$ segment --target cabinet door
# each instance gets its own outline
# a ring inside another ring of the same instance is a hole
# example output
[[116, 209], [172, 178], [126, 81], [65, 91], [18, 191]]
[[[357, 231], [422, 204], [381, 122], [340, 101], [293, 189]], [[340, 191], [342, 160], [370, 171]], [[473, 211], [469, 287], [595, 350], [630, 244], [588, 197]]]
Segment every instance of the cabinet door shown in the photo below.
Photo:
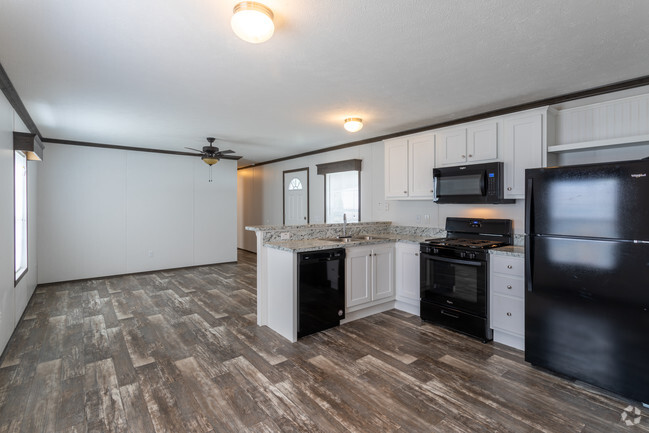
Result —
[[408, 141], [405, 137], [398, 139], [385, 141], [385, 197], [388, 198], [408, 197]]
[[467, 142], [466, 135], [466, 128], [458, 128], [450, 130], [443, 130], [436, 133], [436, 162], [437, 166], [450, 165], [456, 165], [466, 162], [466, 146]]
[[419, 301], [420, 297], [420, 268], [419, 245], [405, 245], [397, 244], [396, 251], [396, 294], [397, 298], [403, 298], [415, 301]]
[[357, 248], [347, 248], [346, 253], [345, 281], [346, 287], [346, 307], [348, 308], [368, 302], [372, 301], [372, 290], [371, 285], [372, 281], [371, 268], [373, 256], [371, 248], [366, 248], [361, 247]]
[[498, 329], [523, 336], [525, 332], [524, 321], [525, 312], [524, 300], [496, 294], [493, 294], [493, 301], [494, 304], [492, 310], [491, 324], [492, 328]]
[[372, 289], [373, 287], [372, 300], [382, 299], [394, 296], [394, 247], [391, 245], [387, 246], [377, 247], [373, 249], [373, 268], [372, 272], [373, 280]]
[[474, 125], [467, 128], [467, 162], [480, 162], [498, 159], [498, 124], [495, 120]]
[[544, 149], [543, 142], [544, 138], [543, 127], [543, 114], [538, 113], [528, 115], [505, 118], [504, 123], [504, 148], [503, 146], [505, 189], [504, 198], [524, 198], [525, 192], [524, 184], [525, 180], [525, 169], [541, 167], [543, 163], [543, 155]]
[[427, 134], [415, 137], [409, 140], [410, 177], [409, 180], [409, 197], [422, 198], [433, 198], [432, 187], [433, 177], [432, 172], [435, 165], [435, 150], [434, 142], [435, 138], [434, 134]]

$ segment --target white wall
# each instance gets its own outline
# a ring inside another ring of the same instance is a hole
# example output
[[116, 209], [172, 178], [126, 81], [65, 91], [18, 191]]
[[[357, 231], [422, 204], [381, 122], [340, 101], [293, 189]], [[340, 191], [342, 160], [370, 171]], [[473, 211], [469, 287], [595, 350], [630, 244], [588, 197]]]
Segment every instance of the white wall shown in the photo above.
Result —
[[[444, 227], [447, 216], [458, 216], [492, 218], [509, 218], [514, 220], [515, 233], [524, 233], [524, 208], [523, 199], [514, 204], [504, 205], [486, 205], [480, 206], [447, 204], [439, 205], [430, 200], [407, 201], [403, 200], [384, 200], [384, 142], [377, 142], [241, 170], [238, 171], [239, 187], [240, 214], [247, 217], [238, 221], [238, 229], [242, 234], [244, 225], [273, 225], [282, 224], [282, 183], [283, 171], [309, 166], [310, 222], [315, 224], [324, 222], [324, 176], [317, 175], [316, 164], [352, 159], [362, 159], [361, 182], [361, 221], [390, 221], [394, 224], [416, 226]], [[239, 248], [255, 251], [254, 234], [239, 237]]]
[[236, 261], [236, 161], [223, 160], [212, 168], [213, 182], [208, 182], [209, 167], [196, 157], [181, 156], [56, 144], [47, 144], [39, 180], [39, 283], [43, 283], [232, 261]]
[[36, 251], [37, 239], [36, 225], [37, 181], [39, 162], [28, 161], [28, 271], [22, 278], [18, 285], [14, 286], [14, 183], [13, 178], [14, 172], [13, 131], [29, 132], [4, 96], [0, 92], [0, 353], [3, 351], [35, 288], [38, 264]]

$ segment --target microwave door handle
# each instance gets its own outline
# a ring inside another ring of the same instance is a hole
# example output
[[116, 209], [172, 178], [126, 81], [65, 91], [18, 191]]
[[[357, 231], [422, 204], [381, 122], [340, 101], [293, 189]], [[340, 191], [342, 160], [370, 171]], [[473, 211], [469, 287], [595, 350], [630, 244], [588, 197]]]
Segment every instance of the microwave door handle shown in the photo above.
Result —
[[486, 180], [487, 178], [484, 171], [483, 171], [481, 175], [480, 183], [481, 189], [481, 195], [484, 196], [486, 195]]
[[439, 200], [438, 193], [437, 195], [438, 185], [438, 176], [435, 175], [435, 171], [433, 171], [433, 201], [436, 202]]

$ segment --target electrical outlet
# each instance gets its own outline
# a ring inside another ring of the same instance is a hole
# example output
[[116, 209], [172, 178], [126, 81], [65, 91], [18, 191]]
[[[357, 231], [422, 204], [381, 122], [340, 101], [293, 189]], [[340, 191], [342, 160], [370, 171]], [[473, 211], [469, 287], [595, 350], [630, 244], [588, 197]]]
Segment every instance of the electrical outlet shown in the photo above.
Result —
[[280, 239], [283, 240], [289, 240], [290, 238], [290, 233], [288, 232], [282, 232], [280, 235]]
[[416, 221], [417, 223], [421, 223], [421, 215], [416, 215]]
[[148, 256], [149, 258], [153, 258], [154, 256], [154, 252], [153, 250], [149, 250], [148, 252]]
[[386, 201], [385, 203], [385, 207], [384, 209], [386, 212], [389, 211], [389, 202]]
[[430, 216], [429, 214], [425, 214], [424, 217], [424, 221], [426, 225], [430, 225]]

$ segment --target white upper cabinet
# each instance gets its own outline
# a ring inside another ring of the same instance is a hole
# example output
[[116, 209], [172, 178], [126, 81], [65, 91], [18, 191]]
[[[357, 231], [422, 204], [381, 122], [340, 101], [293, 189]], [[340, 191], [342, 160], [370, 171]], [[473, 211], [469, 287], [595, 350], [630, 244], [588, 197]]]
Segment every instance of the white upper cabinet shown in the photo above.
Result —
[[523, 114], [512, 115], [504, 117], [503, 123], [504, 129], [503, 154], [504, 160], [504, 198], [520, 199], [525, 197], [525, 170], [529, 168], [538, 168], [546, 165], [547, 135], [547, 120], [548, 110], [546, 106], [541, 110], [530, 111]]
[[409, 162], [408, 153], [408, 139], [403, 137], [385, 141], [385, 194], [386, 198], [401, 198], [408, 197], [408, 166]]
[[467, 128], [467, 162], [488, 161], [494, 161], [498, 159], [498, 122], [491, 120], [486, 122], [478, 123]]
[[432, 198], [432, 171], [435, 165], [435, 136], [431, 133], [422, 134], [385, 140], [385, 199], [423, 199]]
[[454, 128], [456, 129], [441, 130], [436, 133], [436, 144], [437, 142], [436, 152], [437, 166], [462, 164], [462, 163], [466, 162], [467, 140], [467, 133], [466, 128]]
[[498, 124], [497, 120], [491, 119], [486, 121], [453, 128], [440, 130], [436, 132], [436, 152], [437, 166], [446, 166], [499, 160], [498, 159]]

